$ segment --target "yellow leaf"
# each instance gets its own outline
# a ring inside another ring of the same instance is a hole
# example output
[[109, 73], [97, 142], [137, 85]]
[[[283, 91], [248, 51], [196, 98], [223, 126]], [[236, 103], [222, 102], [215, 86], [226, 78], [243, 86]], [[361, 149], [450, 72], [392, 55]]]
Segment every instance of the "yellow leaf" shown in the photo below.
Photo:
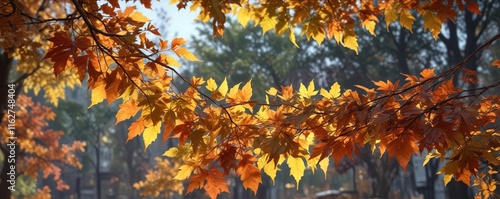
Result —
[[266, 92], [266, 93], [272, 96], [275, 96], [276, 95], [278, 90], [276, 88], [272, 87]]
[[435, 153], [431, 153], [427, 154], [423, 162], [423, 165], [421, 166], [425, 166], [430, 160], [430, 159], [435, 158], [441, 156], [441, 154], [436, 152]]
[[330, 99], [334, 98], [332, 97], [334, 96], [330, 96], [332, 95], [326, 90], [322, 88], [320, 90], [320, 94], [324, 97]]
[[364, 21], [363, 25], [365, 28], [365, 29], [369, 31], [371, 35], [376, 36], [375, 32], [374, 31], [376, 24], [376, 22], [371, 20], [369, 20], [365, 22]]
[[449, 182], [450, 182], [453, 177], [453, 174], [445, 174], [443, 179], [445, 187]]
[[176, 52], [179, 56], [180, 55], [186, 59], [186, 60], [191, 61], [200, 61], [195, 55], [185, 48], [179, 48], [175, 49], [175, 54]]
[[[319, 162], [320, 169], [324, 172], [325, 178], [325, 180], [327, 176], [327, 172], [329, 164], [329, 158], [327, 158], [329, 157], [325, 158]], [[321, 156], [316, 156], [319, 157]]]
[[268, 162], [268, 156], [266, 153], [258, 158], [257, 165], [259, 169], [263, 169], [266, 174], [272, 179], [274, 185], [277, 172], [278, 171], [280, 170], [278, 166], [280, 165], [284, 162], [285, 158], [283, 155], [279, 155], [278, 165], [277, 167], [274, 163], [274, 161]]
[[409, 11], [405, 9], [403, 9], [400, 14], [400, 22], [401, 26], [402, 26], [407, 29], [411, 32], [412, 32], [412, 27], [415, 20], [415, 19]]
[[260, 27], [261, 26], [263, 31], [262, 35], [265, 35], [266, 32], [275, 28], [276, 24], [277, 24], [276, 17], [271, 17], [271, 18], [268, 16], [266, 14], [260, 23]]
[[297, 45], [295, 36], [294, 32], [294, 29], [292, 28], [290, 28], [290, 33], [289, 37], [290, 41], [294, 44], [295, 47], [299, 48], [298, 43]]
[[163, 156], [170, 157], [172, 158], [177, 157], [178, 153], [179, 153], [179, 149], [175, 147], [173, 147], [171, 148], [164, 153]]
[[106, 93], [105, 84], [102, 83], [92, 89], [91, 92], [91, 103], [89, 107], [89, 108], [101, 102], [105, 99], [106, 99]]
[[174, 179], [179, 180], [184, 180], [188, 178], [191, 174], [195, 168], [191, 165], [183, 165], [179, 167], [179, 171], [178, 172], [174, 178]]
[[228, 90], [228, 84], [226, 79], [226, 77], [220, 85], [219, 89], [218, 89], [222, 96], [225, 96], [227, 94]]
[[329, 91], [329, 94], [334, 98], [336, 98], [340, 96], [340, 84], [339, 86], [338, 82], [335, 82], [331, 87]]
[[348, 31], [350, 32], [346, 32], [345, 36], [344, 34], [343, 46], [344, 46], [355, 51], [357, 55], [358, 53], [358, 47], [357, 38], [356, 34], [352, 31]]
[[393, 5], [397, 3], [397, 1], [393, 1], [391, 5], [390, 3], [385, 9], [384, 12], [385, 20], [387, 28], [387, 30], [389, 30], [389, 26], [395, 21], [397, 20], [399, 11], [398, 10], [399, 6], [395, 5]]
[[312, 35], [312, 38], [319, 44], [317, 45], [321, 45], [322, 41], [325, 39], [325, 34], [323, 30], [324, 29], [320, 29]]
[[237, 19], [240, 24], [245, 28], [248, 23], [250, 19], [250, 16], [247, 8], [245, 8], [241, 7], [238, 11], [237, 15]]
[[290, 175], [293, 176], [297, 183], [297, 190], [299, 186], [299, 182], [303, 175], [306, 167], [302, 158], [303, 157], [295, 157], [289, 156], [287, 162], [288, 165], [290, 169]]
[[311, 81], [308, 86], [307, 89], [301, 82], [299, 90], [299, 95], [304, 98], [309, 98], [317, 94], [319, 92], [314, 90], [315, 88], [314, 81]]
[[213, 92], [217, 89], [217, 85], [214, 79], [212, 78], [211, 78], [207, 80], [207, 84], [206, 87], [209, 91]]
[[238, 94], [239, 87], [241, 83], [239, 83], [237, 84], [230, 89], [228, 94], [227, 95], [228, 100], [231, 99], [235, 99], [236, 97], [237, 92]]
[[159, 122], [155, 125], [151, 125], [147, 127], [146, 128], [143, 133], [143, 139], [145, 146], [145, 150], [155, 139], [156, 141], [157, 136], [161, 131], [160, 132], [161, 126], [161, 122]]
[[428, 10], [424, 10], [421, 14], [424, 20], [424, 29], [428, 29], [431, 33], [433, 36], [436, 41], [438, 36], [438, 35], [440, 32], [442, 25], [441, 21], [437, 15]]
[[166, 60], [169, 66], [181, 66], [181, 65], [175, 58], [168, 56], [166, 56]]
[[139, 12], [135, 12], [131, 14], [130, 17], [132, 19], [135, 21], [139, 22], [143, 22], [144, 23], [150, 21], [150, 20], [141, 13]]
[[244, 96], [242, 96], [243, 100], [241, 101], [246, 102], [250, 100], [253, 93], [252, 87], [251, 85], [251, 81], [253, 80], [249, 80], [243, 87], [241, 90], [241, 94]]

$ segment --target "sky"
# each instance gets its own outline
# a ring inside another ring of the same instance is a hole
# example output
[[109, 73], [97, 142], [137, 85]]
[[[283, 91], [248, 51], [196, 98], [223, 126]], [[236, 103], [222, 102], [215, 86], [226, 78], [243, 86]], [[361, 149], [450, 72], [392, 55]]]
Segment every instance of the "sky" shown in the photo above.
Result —
[[[149, 18], [156, 27], [161, 28], [160, 30], [162, 34], [166, 32], [165, 39], [170, 40], [175, 37], [182, 37], [186, 39], [190, 39], [192, 35], [196, 34], [196, 28], [195, 19], [198, 13], [189, 11], [189, 7], [188, 9], [177, 10], [176, 4], [170, 4], [166, 1], [162, 2], [154, 1], [152, 3], [152, 10], [144, 9], [146, 8], [137, 6], [140, 11]], [[169, 18], [168, 25], [165, 29], [165, 25], [161, 19], [165, 16]]]

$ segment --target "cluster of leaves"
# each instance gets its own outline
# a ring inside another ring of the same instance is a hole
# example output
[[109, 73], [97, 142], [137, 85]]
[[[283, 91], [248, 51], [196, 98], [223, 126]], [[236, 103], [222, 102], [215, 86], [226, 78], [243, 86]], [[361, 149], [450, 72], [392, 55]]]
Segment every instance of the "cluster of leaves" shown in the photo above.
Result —
[[[53, 28], [60, 29], [63, 27], [49, 23], [45, 23], [45, 19], [51, 21], [55, 19], [59, 19], [64, 20], [66, 9], [62, 2], [51, 6], [47, 6], [43, 9], [38, 9], [38, 7], [44, 7], [43, 1], [17, 0], [19, 1], [10, 1], [2, 3], [0, 23], [10, 25], [1, 26], [0, 30], [2, 37], [0, 41], [0, 45], [4, 51], [8, 52], [9, 57], [15, 59], [17, 72], [23, 75], [17, 80], [24, 83], [23, 88], [24, 91], [32, 90], [36, 94], [43, 90], [44, 97], [51, 103], [57, 106], [59, 99], [65, 99], [65, 89], [81, 85], [81, 84], [74, 72], [69, 70], [61, 73], [57, 79], [53, 74], [53, 64], [48, 60], [43, 60], [44, 53], [49, 49], [51, 44], [46, 41], [51, 35], [47, 33], [47, 29]], [[30, 16], [37, 16], [36, 18]]]
[[[48, 121], [55, 119], [55, 115], [50, 107], [44, 106], [39, 103], [35, 103], [28, 97], [24, 95], [20, 95], [17, 100], [18, 109], [16, 112], [15, 129], [16, 143], [19, 148], [19, 154], [24, 154], [16, 159], [16, 171], [37, 180], [40, 173], [44, 179], [50, 176], [56, 181], [58, 191], [70, 188], [61, 178], [61, 166], [69, 166], [77, 168], [81, 168], [81, 164], [75, 154], [84, 150], [85, 144], [84, 142], [75, 141], [70, 144], [61, 144], [59, 139], [63, 136], [63, 132], [50, 130], [46, 129], [48, 125]], [[10, 134], [7, 126], [7, 120], [4, 120], [0, 129], [2, 140], [0, 141], [2, 145], [6, 145], [9, 141]]]
[[319, 45], [326, 39], [330, 40], [334, 39], [338, 43], [357, 52], [358, 45], [355, 30], [355, 26], [362, 26], [375, 36], [375, 26], [380, 22], [378, 17], [382, 15], [387, 27], [398, 19], [401, 26], [411, 31], [413, 24], [416, 19], [410, 11], [415, 10], [424, 20], [424, 29], [429, 30], [436, 40], [441, 30], [441, 25], [449, 20], [453, 21], [458, 14], [456, 8], [462, 11], [466, 8], [476, 14], [480, 14], [478, 3], [472, 1], [454, 0], [448, 1], [432, 0], [423, 2], [415, 1], [408, 1], [386, 0], [375, 3], [371, 0], [353, 1], [323, 0], [308, 1], [294, 0], [267, 1], [231, 0], [212, 0], [208, 1], [194, 0], [176, 0], [178, 9], [185, 8], [191, 2], [190, 11], [200, 11], [199, 19], [206, 22], [212, 19], [213, 31], [215, 36], [223, 35], [227, 14], [232, 13], [236, 14], [239, 22], [245, 27], [249, 21], [253, 21], [261, 27], [264, 35], [268, 30], [275, 30], [277, 34], [289, 33], [290, 41], [296, 45], [294, 29], [300, 27], [302, 35], [314, 39]]
[[133, 187], [140, 191], [140, 197], [154, 197], [171, 198], [176, 194], [180, 195], [183, 191], [183, 186], [182, 181], [176, 180], [174, 178], [176, 172], [179, 167], [179, 163], [174, 161], [170, 161], [164, 158], [156, 157], [155, 160], [157, 164], [155, 166], [152, 170], [149, 170], [145, 177], [145, 180], [134, 183]]
[[[291, 85], [268, 89], [266, 103], [253, 102], [251, 81], [229, 86], [226, 80], [219, 84], [213, 80], [194, 77], [186, 80], [173, 67], [180, 65], [172, 55], [192, 61], [199, 60], [184, 47], [185, 39], [176, 38], [169, 42], [160, 39], [156, 42], [150, 38], [161, 35], [147, 18], [130, 6], [122, 11], [116, 0], [100, 3], [90, 0], [55, 1], [55, 8], [66, 10], [56, 19], [32, 22], [41, 24], [46, 28], [37, 30], [50, 40], [51, 46], [46, 50], [28, 39], [29, 35], [16, 35], [12, 27], [21, 26], [20, 30], [26, 30], [37, 11], [25, 12], [21, 4], [12, 2], [3, 8], [11, 12], [4, 20], [15, 25], [0, 30], [13, 37], [21, 36], [33, 52], [46, 52], [44, 58], [53, 62], [53, 71], [58, 80], [69, 70], [80, 80], [88, 79], [88, 88], [92, 90], [91, 106], [106, 100], [108, 104], [121, 100], [120, 109], [116, 116], [117, 123], [138, 116], [129, 128], [128, 140], [141, 135], [147, 148], [162, 133], [161, 141], [178, 138], [178, 146], [166, 151], [165, 156], [182, 159], [183, 163], [174, 179], [180, 180], [189, 179], [188, 193], [198, 188], [204, 188], [212, 199], [220, 193], [229, 191], [225, 178], [233, 172], [240, 177], [244, 187], [256, 192], [261, 179], [261, 170], [274, 179], [279, 165], [285, 163], [290, 167], [292, 176], [299, 182], [306, 167], [326, 171], [330, 155], [336, 163], [345, 156], [352, 157], [366, 144], [395, 158], [404, 169], [413, 154], [427, 150], [437, 150], [428, 158], [439, 157], [444, 160], [448, 152], [452, 153], [442, 170], [446, 183], [453, 177], [470, 185], [470, 177], [477, 174], [481, 159], [492, 165], [498, 165], [498, 130], [493, 126], [498, 114], [498, 96], [481, 96], [484, 92], [500, 83], [472, 90], [463, 90], [454, 86], [452, 78], [459, 70], [462, 64], [436, 77], [432, 69], [423, 70], [420, 77], [408, 75], [404, 84], [399, 88], [399, 82], [381, 81], [375, 82], [376, 90], [358, 86], [364, 93], [349, 89], [342, 92], [338, 83], [327, 89], [317, 89], [312, 81], [296, 90]], [[251, 19], [263, 28], [263, 33], [274, 28], [279, 35], [289, 30], [291, 42], [295, 43], [294, 28], [301, 24], [302, 34], [321, 43], [326, 37], [354, 50], [358, 50], [354, 28], [357, 20], [371, 32], [381, 14], [388, 25], [399, 18], [402, 26], [410, 30], [414, 19], [410, 10], [416, 10], [424, 19], [424, 26], [436, 37], [444, 21], [455, 17], [454, 5], [464, 10], [463, 0], [418, 2], [408, 1], [381, 1], [374, 5], [373, 1], [262, 1], [251, 4], [247, 1], [191, 1], [183, 0], [178, 2], [179, 9], [192, 2], [191, 10], [201, 8], [200, 19], [213, 19], [214, 35], [222, 35], [226, 13], [235, 12], [243, 26]], [[171, 81], [176, 76], [190, 85], [184, 90], [177, 88]], [[463, 81], [469, 84], [475, 83], [474, 71], [466, 71]], [[468, 10], [477, 12], [477, 3], [465, 1]], [[149, 0], [142, 2], [146, 8], [152, 8]], [[9, 43], [2, 40], [3, 49], [9, 49]], [[24, 59], [26, 55], [20, 54], [18, 59]], [[479, 175], [480, 186], [483, 179]]]

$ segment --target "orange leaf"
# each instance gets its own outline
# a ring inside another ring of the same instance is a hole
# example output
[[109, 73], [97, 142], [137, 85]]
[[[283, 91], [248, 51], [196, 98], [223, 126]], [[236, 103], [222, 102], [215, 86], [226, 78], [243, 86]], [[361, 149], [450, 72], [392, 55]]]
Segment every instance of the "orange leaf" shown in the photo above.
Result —
[[428, 69], [425, 69], [420, 73], [422, 77], [420, 80], [422, 81], [433, 77], [434, 75], [434, 71], [433, 67], [432, 69], [426, 68]]
[[229, 190], [226, 181], [222, 172], [213, 167], [212, 167], [209, 172], [210, 173], [206, 176], [206, 180], [207, 182], [205, 186], [206, 187], [204, 187], [211, 199], [216, 199], [218, 194], [222, 192], [229, 192]]
[[174, 38], [171, 43], [171, 50], [175, 51], [178, 48], [185, 43], [187, 43], [185, 42], [187, 41], [182, 38]]
[[415, 142], [415, 138], [412, 136], [407, 132], [404, 132], [397, 135], [393, 135], [397, 137], [391, 141], [387, 144], [387, 149], [389, 157], [395, 157], [398, 162], [404, 170], [405, 171], [406, 171], [406, 167], [412, 155], [416, 153], [418, 151], [418, 147]]
[[128, 129], [128, 135], [127, 142], [135, 137], [140, 135], [144, 130], [144, 120], [141, 119], [143, 118], [139, 118], [138, 120], [132, 123]]
[[120, 122], [130, 118], [137, 114], [137, 113], [140, 109], [140, 107], [138, 107], [136, 101], [133, 99], [119, 105], [120, 106], [120, 110], [117, 112], [116, 117], [116, 123], [114, 124], [118, 124]]
[[194, 189], [197, 189], [203, 187], [204, 183], [205, 183], [205, 179], [207, 175], [206, 171], [202, 170], [200, 173], [192, 175], [189, 179], [189, 184], [187, 189], [187, 193], [191, 193]]
[[491, 65], [494, 66], [498, 67], [499, 69], [500, 67], [500, 60], [499, 59], [495, 59], [497, 60], [493, 61]]
[[256, 195], [259, 184], [262, 182], [260, 170], [253, 164], [255, 157], [254, 157], [250, 155], [244, 155], [244, 159], [239, 162], [237, 170], [238, 175], [240, 175], [242, 181], [245, 188], [253, 190], [254, 194]]

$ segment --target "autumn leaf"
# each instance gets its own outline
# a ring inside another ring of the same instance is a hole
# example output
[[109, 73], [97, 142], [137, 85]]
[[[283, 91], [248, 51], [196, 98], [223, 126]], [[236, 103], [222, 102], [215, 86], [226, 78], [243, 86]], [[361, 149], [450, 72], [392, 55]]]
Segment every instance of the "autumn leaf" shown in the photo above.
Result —
[[358, 47], [357, 36], [352, 32], [346, 32], [346, 34], [344, 36], [342, 45], [356, 52], [357, 55], [358, 53]]
[[193, 166], [188, 164], [183, 164], [185, 165], [180, 166], [178, 172], [174, 178], [175, 179], [180, 180], [184, 180], [188, 178], [194, 170], [196, 168], [194, 167]]
[[500, 60], [499, 59], [495, 59], [497, 60], [493, 61], [491, 65], [494, 66], [498, 67], [499, 69], [500, 67]]
[[308, 99], [312, 97], [318, 93], [318, 91], [315, 91], [315, 88], [314, 81], [310, 81], [310, 82], [307, 88], [301, 83], [299, 89], [299, 95], [304, 98], [306, 98]]
[[248, 9], [246, 8], [241, 7], [238, 12], [237, 17], [238, 22], [243, 26], [244, 29], [250, 20], [250, 17], [248, 11]]
[[104, 84], [100, 83], [98, 86], [94, 87], [91, 91], [91, 103], [89, 107], [89, 108], [105, 100], [106, 98], [106, 90], [105, 88], [106, 84]]
[[207, 182], [204, 188], [212, 199], [216, 199], [218, 194], [222, 192], [229, 192], [229, 190], [226, 181], [223, 176], [222, 172], [213, 167], [209, 170], [209, 174], [205, 177]]
[[415, 20], [415, 16], [414, 18], [411, 13], [408, 10], [404, 9], [403, 8], [400, 14], [400, 22], [401, 26], [405, 28], [411, 32], [413, 32], [412, 29], [413, 24]]
[[225, 96], [227, 94], [228, 90], [228, 84], [226, 79], [225, 77], [223, 81], [220, 85], [218, 91], [222, 94], [220, 95]]
[[436, 41], [439, 33], [440, 33], [442, 25], [442, 23], [438, 16], [430, 11], [426, 10], [425, 10], [421, 13], [424, 20], [424, 29], [428, 29], [432, 34], [435, 40], [436, 38]]
[[136, 101], [132, 99], [119, 105], [120, 107], [116, 115], [116, 120], [115, 124], [117, 124], [122, 121], [130, 118], [136, 115], [137, 113], [140, 109], [139, 105], [138, 107]]
[[320, 90], [320, 94], [324, 97], [329, 99], [333, 99], [336, 98], [340, 96], [340, 86], [337, 81], [330, 87], [330, 90], [328, 91], [322, 88]]
[[145, 128], [144, 124], [144, 120], [141, 118], [132, 123], [128, 129], [128, 135], [127, 142], [137, 136], [138, 136], [143, 133], [143, 132]]
[[296, 181], [297, 185], [297, 189], [298, 189], [300, 180], [304, 174], [305, 168], [306, 168], [303, 160], [302, 157], [293, 157], [291, 156], [287, 158], [287, 163], [290, 169], [290, 175], [293, 176]]
[[276, 17], [273, 17], [265, 16], [259, 24], [262, 28], [262, 35], [263, 35], [268, 31], [275, 28], [277, 22], [275, 18]]
[[389, 157], [395, 157], [398, 162], [402, 168], [406, 171], [406, 167], [412, 155], [416, 153], [418, 151], [418, 147], [415, 142], [415, 140], [412, 135], [405, 135], [404, 132], [400, 134], [396, 136], [396, 138], [387, 144], [387, 150]]
[[217, 88], [218, 87], [214, 79], [212, 78], [211, 78], [207, 80], [207, 84], [206, 87], [209, 91], [214, 92]]
[[[248, 156], [244, 156], [243, 155], [244, 159], [240, 161], [237, 168], [237, 172], [241, 177], [241, 179], [245, 188], [250, 189], [256, 194], [260, 183], [262, 183], [260, 169], [256, 167], [253, 163], [255, 158], [251, 156], [247, 155]], [[250, 159], [251, 160], [246, 160], [246, 159]]]
[[141, 13], [139, 12], [133, 12], [129, 17], [135, 21], [144, 23], [149, 21], [150, 20]]
[[143, 137], [145, 148], [147, 148], [155, 139], [156, 141], [157, 136], [160, 132], [161, 124], [161, 122], [158, 122], [158, 123], [154, 125], [150, 125], [146, 127], [143, 133]]

